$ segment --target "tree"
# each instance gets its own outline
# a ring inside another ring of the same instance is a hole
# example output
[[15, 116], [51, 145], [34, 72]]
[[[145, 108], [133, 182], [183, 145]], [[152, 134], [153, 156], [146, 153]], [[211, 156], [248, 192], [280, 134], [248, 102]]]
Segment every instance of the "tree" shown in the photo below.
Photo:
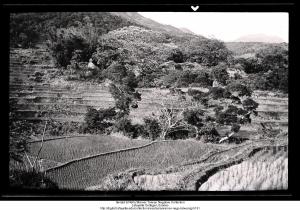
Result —
[[184, 61], [184, 56], [182, 52], [182, 51], [179, 50], [179, 49], [176, 49], [172, 50], [171, 54], [168, 58], [168, 60], [172, 60], [176, 63], [183, 63]]
[[270, 46], [270, 47], [260, 50], [255, 56], [257, 59], [262, 68], [265, 72], [276, 69], [283, 69], [287, 70], [288, 66], [288, 50], [287, 50], [280, 46]]
[[245, 73], [249, 74], [263, 72], [264, 70], [262, 66], [261, 67], [260, 62], [256, 57], [252, 58], [253, 57], [249, 58], [240, 58], [235, 61], [238, 63], [240, 63]]
[[156, 80], [161, 77], [162, 74], [158, 63], [157, 61], [148, 59], [145, 59], [141, 62], [139, 62], [138, 67], [139, 70], [137, 78], [139, 87], [146, 87], [144, 88], [156, 87]]
[[233, 93], [233, 95], [242, 97], [243, 96], [251, 96], [252, 92], [252, 90], [246, 86], [240, 83], [240, 82], [235, 81], [230, 83], [226, 86], [226, 89], [232, 93]]
[[202, 92], [202, 91], [189, 88], [187, 94], [190, 96], [192, 96], [192, 101], [199, 102], [204, 105], [206, 106], [209, 104], [207, 104], [209, 99], [208, 97], [209, 93]]
[[116, 62], [114, 62], [104, 70], [103, 71], [102, 73], [104, 77], [110, 80], [115, 83], [119, 84], [123, 83], [123, 79], [126, 78], [127, 74], [127, 70], [124, 65], [121, 64]]
[[193, 38], [195, 39], [191, 39], [185, 48], [185, 53], [187, 57], [187, 61], [194, 62], [207, 66], [215, 66], [222, 62], [228, 63], [231, 53], [226, 47], [224, 43], [218, 40], [213, 39]]
[[110, 128], [108, 127], [112, 126], [112, 122], [114, 118], [117, 114], [114, 107], [105, 109], [101, 109], [97, 110], [91, 107], [88, 107], [87, 109], [87, 113], [85, 114], [84, 123], [81, 125], [80, 130], [81, 132], [86, 133], [105, 133], [107, 128]]
[[118, 132], [122, 132], [125, 135], [131, 138], [136, 138], [139, 134], [136, 127], [133, 125], [132, 124], [131, 120], [125, 117], [118, 119], [115, 124], [114, 123], [113, 129]]
[[209, 142], [216, 143], [219, 139], [220, 135], [216, 129], [216, 127], [214, 123], [208, 123], [201, 127], [201, 128], [199, 132], [199, 137], [201, 141], [205, 142]]
[[52, 55], [54, 58], [58, 66], [66, 68], [67, 66], [71, 64], [71, 60], [76, 50], [81, 50], [80, 56], [77, 57], [79, 58], [78, 62], [83, 60], [87, 61], [92, 54], [91, 50], [89, 45], [84, 38], [85, 37], [80, 36], [77, 32], [72, 30], [73, 29], [60, 29], [49, 34], [51, 38], [48, 46]]
[[202, 119], [204, 115], [204, 111], [200, 109], [188, 109], [183, 112], [183, 119], [190, 125], [195, 129], [195, 138], [198, 139], [199, 134], [199, 130], [204, 124], [203, 119]]
[[253, 84], [254, 88], [262, 90], [280, 90], [288, 93], [288, 50], [281, 46], [270, 46], [261, 50], [256, 53], [254, 58], [240, 59], [237, 61], [243, 66], [244, 70], [247, 74], [255, 74], [252, 79], [251, 84]]
[[210, 77], [210, 76], [207, 72], [199, 71], [196, 76], [196, 77], [193, 82], [200, 85], [202, 87], [211, 87], [213, 83], [213, 81]]
[[113, 63], [117, 63], [122, 64], [127, 60], [129, 59], [130, 55], [129, 56], [129, 51], [125, 48], [121, 42], [117, 40], [104, 37], [102, 37], [98, 42], [96, 51], [95, 51], [93, 55], [93, 59], [95, 60], [97, 66], [101, 69], [105, 69], [111, 65]]
[[253, 111], [258, 107], [258, 103], [253, 100], [254, 99], [248, 98], [242, 102], [243, 108], [248, 111]]
[[82, 127], [83, 132], [105, 132], [105, 130], [114, 125], [116, 130], [120, 130], [125, 133], [133, 137], [136, 135], [133, 127], [130, 122], [127, 118], [130, 112], [130, 108], [138, 108], [137, 102], [141, 100], [141, 94], [136, 90], [138, 82], [134, 73], [129, 70], [123, 65], [114, 61], [109, 67], [102, 72], [103, 77], [110, 80], [109, 89], [110, 92], [115, 101], [115, 106], [111, 108], [107, 109], [97, 110], [90, 107], [85, 117], [85, 121]]
[[231, 98], [232, 95], [230, 91], [229, 92], [226, 88], [218, 87], [214, 87], [210, 88], [210, 89], [207, 95], [207, 96], [212, 98], [213, 99], [217, 100], [217, 99], [221, 100], [227, 98]]
[[212, 68], [212, 70], [211, 74], [214, 80], [215, 80], [223, 85], [226, 85], [227, 80], [229, 79], [229, 75], [226, 69], [227, 69], [227, 65], [223, 63], [221, 64], [220, 64]]
[[173, 105], [171, 107], [167, 105], [163, 104], [162, 103], [163, 108], [160, 109], [160, 113], [158, 118], [157, 118], [162, 130], [160, 135], [161, 139], [166, 139], [169, 134], [176, 131], [184, 129], [185, 125], [182, 115], [184, 111], [184, 110], [174, 108]]

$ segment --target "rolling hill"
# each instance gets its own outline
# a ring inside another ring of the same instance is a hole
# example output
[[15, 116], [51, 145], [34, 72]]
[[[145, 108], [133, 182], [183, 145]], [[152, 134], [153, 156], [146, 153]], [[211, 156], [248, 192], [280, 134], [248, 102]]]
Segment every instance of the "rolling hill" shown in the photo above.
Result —
[[182, 29], [169, 25], [161, 24], [155, 21], [145, 17], [141, 15], [136, 12], [113, 12], [109, 13], [120, 17], [124, 19], [142, 26], [149, 29], [160, 32], [169, 34], [175, 36], [185, 36], [194, 37], [197, 36], [190, 31], [186, 29]]

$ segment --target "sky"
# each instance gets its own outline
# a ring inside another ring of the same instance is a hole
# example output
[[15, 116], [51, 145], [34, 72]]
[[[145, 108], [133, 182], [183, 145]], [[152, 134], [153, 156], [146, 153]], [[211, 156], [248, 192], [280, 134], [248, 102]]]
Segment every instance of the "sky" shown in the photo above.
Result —
[[282, 39], [286, 42], [288, 42], [288, 13], [271, 12], [267, 13], [241, 12], [243, 13], [233, 12], [222, 13], [220, 12], [140, 12], [138, 13], [157, 22], [174, 26], [178, 28], [186, 28], [197, 34], [202, 35], [208, 38], [214, 38], [226, 41], [233, 41], [244, 35], [255, 34], [262, 34], [276, 36]]

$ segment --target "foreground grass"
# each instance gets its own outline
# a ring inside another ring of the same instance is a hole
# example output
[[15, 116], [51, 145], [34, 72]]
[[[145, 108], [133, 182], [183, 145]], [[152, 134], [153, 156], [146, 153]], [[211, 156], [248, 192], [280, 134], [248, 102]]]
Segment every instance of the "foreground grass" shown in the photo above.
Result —
[[263, 190], [284, 190], [288, 189], [288, 158], [286, 152], [278, 152], [275, 154], [271, 152], [266, 153], [266, 154], [256, 157], [251, 160], [245, 161], [240, 164], [231, 167], [227, 169], [217, 173], [208, 179], [209, 180], [200, 186], [199, 191], [240, 191]]

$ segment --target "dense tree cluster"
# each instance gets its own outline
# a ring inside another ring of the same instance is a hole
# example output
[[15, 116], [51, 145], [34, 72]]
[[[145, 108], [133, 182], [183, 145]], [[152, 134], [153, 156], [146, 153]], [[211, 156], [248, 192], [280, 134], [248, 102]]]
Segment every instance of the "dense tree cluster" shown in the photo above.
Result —
[[187, 61], [196, 62], [202, 64], [206, 66], [215, 66], [219, 64], [221, 62], [228, 63], [230, 59], [231, 55], [231, 53], [226, 47], [224, 43], [218, 40], [212, 39], [195, 38], [195, 39], [190, 40], [190, 41], [185, 47], [184, 45], [184, 49], [187, 59]]
[[49, 38], [49, 33], [54, 30], [55, 32], [57, 29], [64, 28], [77, 27], [79, 28], [86, 23], [86, 18], [89, 18], [90, 22], [95, 28], [98, 35], [99, 36], [113, 30], [127, 26], [132, 25], [137, 25], [137, 24], [126, 20], [117, 16], [111, 14], [107, 12], [63, 12], [49, 12], [45, 13], [12, 13], [10, 19], [10, 45], [13, 47], [17, 47], [19, 46], [27, 48], [28, 47], [34, 47], [35, 43], [44, 42]]
[[131, 108], [138, 108], [138, 101], [141, 100], [141, 94], [136, 90], [138, 83], [137, 79], [133, 72], [129, 71], [126, 67], [121, 64], [115, 62], [111, 64], [108, 68], [103, 71], [103, 74], [106, 79], [110, 81], [109, 90], [111, 94], [115, 101], [115, 105], [113, 108], [96, 110], [97, 109], [89, 108], [85, 117], [85, 121], [82, 125], [82, 132], [99, 133], [107, 133], [112, 131], [112, 129], [115, 131], [119, 131], [131, 137], [137, 137], [136, 131], [137, 132], [136, 128], [132, 125], [130, 120], [128, 118]]
[[262, 50], [255, 54], [255, 57], [249, 58], [241, 58], [236, 61], [241, 64], [244, 70], [249, 76], [249, 82], [255, 89], [266, 90], [280, 90], [288, 93], [288, 50], [282, 47], [278, 46], [271, 46], [273, 47], [266, 48]]

